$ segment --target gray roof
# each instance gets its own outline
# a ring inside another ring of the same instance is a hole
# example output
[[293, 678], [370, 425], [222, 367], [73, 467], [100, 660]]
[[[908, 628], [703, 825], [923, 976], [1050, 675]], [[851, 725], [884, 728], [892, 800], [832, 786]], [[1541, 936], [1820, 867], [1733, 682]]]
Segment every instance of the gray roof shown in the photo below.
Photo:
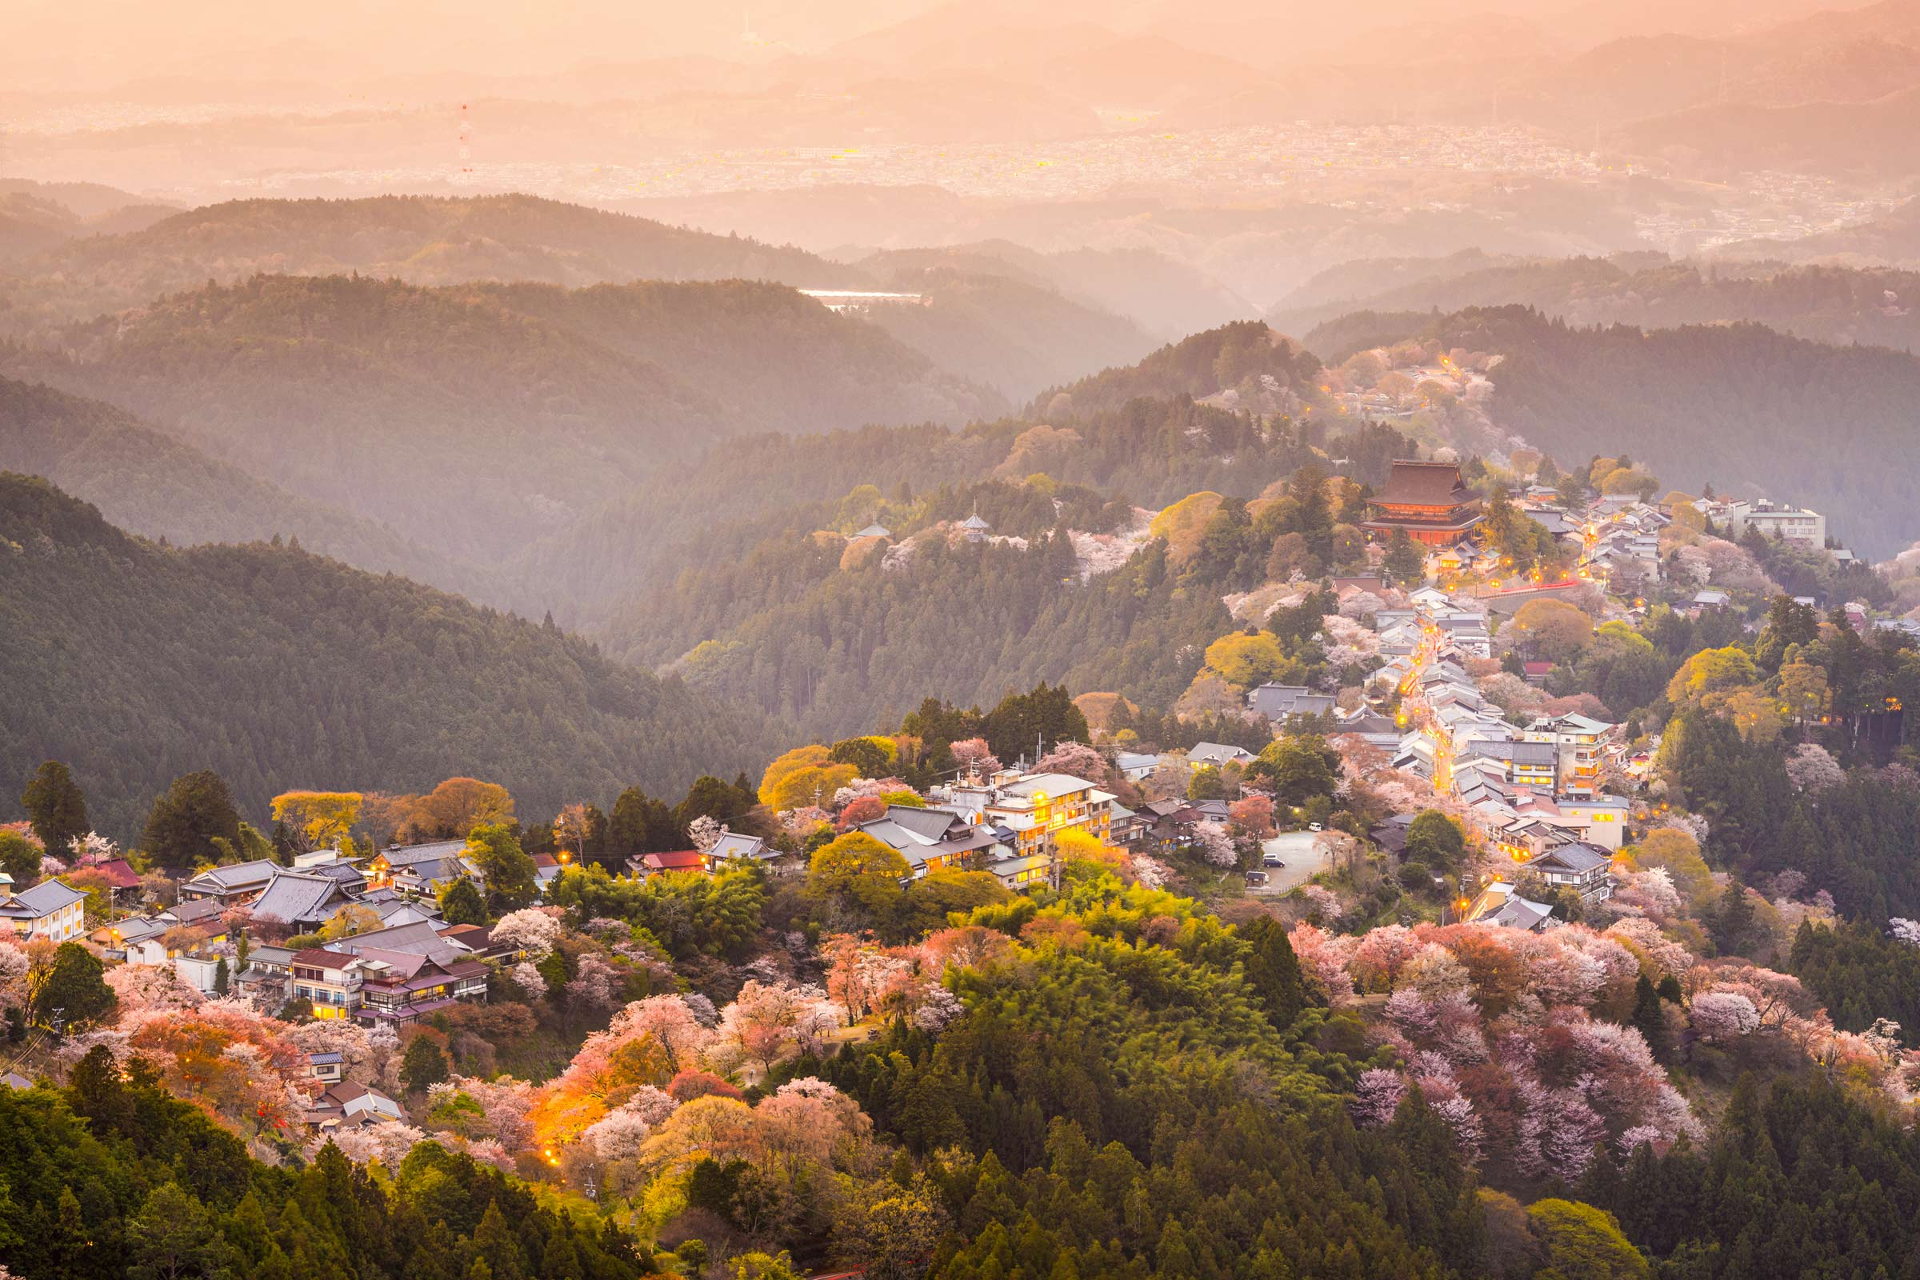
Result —
[[464, 840], [446, 840], [401, 847], [391, 847], [382, 853], [389, 865], [396, 868], [463, 855], [468, 843]]
[[174, 922], [183, 924], [199, 922], [217, 916], [227, 909], [228, 905], [216, 898], [205, 898], [181, 902], [161, 913], [171, 917]]
[[753, 858], [764, 859], [778, 857], [778, 851], [772, 847], [761, 837], [745, 833], [725, 832], [708, 851], [710, 857], [726, 859], [740, 859]]
[[332, 950], [358, 955], [364, 951], [376, 951], [423, 956], [443, 965], [468, 957], [470, 952], [441, 936], [432, 922], [416, 922], [391, 928], [346, 937], [329, 944]]
[[1611, 855], [1595, 846], [1582, 842], [1571, 842], [1546, 851], [1526, 864], [1528, 868], [1555, 866], [1576, 874], [1583, 874], [1611, 864]]
[[274, 876], [253, 906], [254, 918], [269, 917], [291, 924], [320, 922], [348, 900], [333, 877], [283, 870]]
[[120, 922], [116, 927], [124, 944], [136, 944], [164, 933], [169, 929], [177, 926], [170, 922], [153, 918], [134, 917]]
[[1256, 687], [1247, 694], [1248, 705], [1254, 711], [1271, 719], [1279, 719], [1296, 715], [1323, 714], [1332, 710], [1336, 699], [1331, 695], [1317, 694], [1304, 687], [1269, 683]]
[[1222, 764], [1238, 761], [1248, 761], [1254, 759], [1254, 754], [1239, 746], [1209, 742], [1199, 742], [1188, 753], [1189, 761], [1210, 764]]
[[877, 523], [873, 523], [852, 535], [855, 538], [875, 537], [886, 538], [891, 536], [888, 529]]
[[266, 883], [281, 867], [269, 858], [219, 866], [189, 880], [183, 888], [205, 892], [230, 892]]
[[1504, 906], [1482, 919], [1489, 923], [1531, 931], [1537, 928], [1551, 916], [1551, 907], [1521, 898], [1517, 895], [1510, 895]]
[[38, 919], [86, 898], [85, 893], [55, 878], [50, 878], [30, 888], [14, 895], [0, 911], [6, 914]]

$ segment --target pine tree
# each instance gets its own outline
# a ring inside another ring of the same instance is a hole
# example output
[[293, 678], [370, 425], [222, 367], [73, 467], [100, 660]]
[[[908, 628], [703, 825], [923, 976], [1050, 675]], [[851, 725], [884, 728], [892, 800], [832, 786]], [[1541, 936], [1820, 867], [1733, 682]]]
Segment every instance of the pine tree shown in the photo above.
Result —
[[1383, 567], [1390, 579], [1397, 585], [1408, 585], [1425, 581], [1424, 557], [1404, 528], [1395, 528], [1390, 537]]
[[91, 830], [83, 794], [63, 762], [48, 760], [41, 765], [27, 784], [21, 798], [34, 832], [48, 853], [64, 858], [74, 839], [84, 836]]
[[1663, 1064], [1667, 1062], [1670, 1048], [1664, 1005], [1654, 985], [1643, 972], [1636, 981], [1635, 1002], [1632, 1015], [1633, 1025], [1640, 1031], [1655, 1059]]
[[1252, 953], [1243, 967], [1247, 979], [1266, 1007], [1269, 1019], [1277, 1029], [1287, 1029], [1310, 1003], [1299, 965], [1285, 928], [1270, 917], [1262, 916], [1242, 927], [1242, 933], [1252, 945]]

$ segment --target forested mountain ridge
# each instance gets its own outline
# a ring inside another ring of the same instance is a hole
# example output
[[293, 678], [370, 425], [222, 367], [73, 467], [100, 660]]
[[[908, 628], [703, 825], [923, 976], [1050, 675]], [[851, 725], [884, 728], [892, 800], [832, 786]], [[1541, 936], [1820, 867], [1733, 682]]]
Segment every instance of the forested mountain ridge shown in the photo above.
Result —
[[678, 684], [617, 665], [581, 639], [394, 577], [365, 574], [290, 546], [261, 545], [166, 549], [127, 536], [87, 505], [36, 479], [8, 474], [0, 480], [0, 685], [26, 695], [0, 699], [0, 775], [24, 777], [51, 754], [90, 778], [99, 828], [122, 838], [131, 833], [150, 800], [177, 775], [211, 767], [228, 780], [242, 805], [259, 812], [272, 794], [319, 780], [353, 788], [423, 788], [447, 776], [471, 774], [500, 782], [542, 809], [555, 809], [588, 778], [599, 791], [634, 784], [668, 792], [703, 772], [748, 767], [766, 754], [762, 728]]
[[[1316, 397], [1317, 389], [1312, 380], [1321, 366], [1316, 358], [1260, 321], [1236, 321], [1162, 347], [1130, 366], [1110, 368], [1037, 396], [1031, 411], [1036, 415], [1069, 412], [1084, 414], [1120, 407], [1133, 398], [1209, 397], [1265, 376], [1275, 380], [1278, 391], [1298, 402]], [[1055, 396], [1068, 396], [1067, 409], [1052, 408]]]
[[738, 280], [689, 283], [643, 281], [570, 290], [539, 284], [475, 285], [468, 293], [499, 302], [510, 314], [534, 317], [665, 370], [715, 400], [738, 429], [817, 432], [876, 423], [961, 422], [999, 414], [1006, 404], [984, 385], [971, 385], [928, 351], [897, 340], [858, 318], [833, 313], [814, 300], [783, 285]]
[[1023, 403], [1045, 387], [1078, 378], [1089, 370], [1132, 362], [1154, 348], [1155, 340], [1135, 322], [1071, 299], [1045, 284], [1028, 283], [1006, 275], [969, 273], [948, 268], [930, 268], [917, 273], [897, 273], [890, 282], [891, 289], [923, 293], [929, 301], [921, 306], [880, 306], [869, 309], [865, 319], [945, 368], [1000, 391], [1012, 403]]
[[104, 317], [60, 331], [57, 347], [0, 347], [0, 370], [110, 401], [234, 464], [298, 493], [377, 520], [450, 557], [500, 557], [570, 523], [575, 513], [630, 493], [640, 479], [740, 430], [815, 429], [868, 420], [964, 419], [999, 405], [991, 392], [965, 385], [857, 319], [838, 316], [782, 286], [736, 282], [610, 286], [570, 293], [544, 286], [459, 286], [439, 288], [338, 277], [263, 277], [174, 296], [123, 317]]
[[1912, 430], [1913, 405], [1920, 402], [1920, 358], [1880, 348], [1827, 346], [1747, 323], [1646, 331], [1634, 326], [1578, 329], [1521, 307], [1464, 311], [1441, 322], [1435, 330], [1447, 346], [1504, 355], [1490, 374], [1495, 390], [1491, 411], [1496, 422], [1554, 456], [1590, 456], [1596, 440], [1627, 451], [1673, 486], [1695, 492], [1709, 482], [1727, 494], [1771, 497], [1824, 512], [1834, 533], [1875, 559], [1891, 554], [1920, 536], [1912, 512], [1909, 480], [1920, 468], [1920, 444]]
[[461, 584], [473, 571], [422, 549], [389, 528], [297, 496], [221, 462], [111, 406], [48, 388], [0, 378], [0, 469], [45, 477], [67, 492], [96, 505], [111, 522], [131, 532], [180, 544], [265, 540], [277, 534], [299, 539], [308, 549], [371, 570], [396, 570], [449, 587]]
[[863, 274], [801, 250], [674, 227], [655, 221], [522, 194], [467, 197], [385, 196], [360, 199], [261, 199], [226, 202], [179, 213], [138, 232], [67, 244], [13, 266], [11, 278], [0, 277], [0, 327], [13, 332], [119, 310], [209, 282], [236, 283], [258, 273], [325, 275], [357, 272], [431, 285], [491, 280], [534, 281], [569, 286], [640, 279], [676, 280], [765, 279], [796, 286], [861, 287]]
[[[1755, 322], [1792, 335], [1839, 345], [1862, 343], [1912, 351], [1920, 347], [1920, 273], [1889, 268], [1784, 266], [1774, 262], [1719, 266], [1640, 255], [1604, 258], [1490, 260], [1480, 254], [1404, 265], [1415, 278], [1407, 284], [1316, 302], [1310, 289], [1302, 294], [1303, 305], [1275, 307], [1269, 321], [1285, 331], [1304, 333], [1354, 311], [1450, 313], [1472, 307], [1524, 305], [1576, 325], [1624, 323], [1659, 328], [1740, 321]], [[1346, 278], [1355, 285], [1379, 281], [1358, 270]], [[1341, 277], [1329, 272], [1328, 288]]]
[[1749, 322], [1648, 329], [1635, 325], [1579, 327], [1522, 306], [1468, 309], [1453, 315], [1359, 312], [1314, 329], [1308, 340], [1335, 358], [1412, 338], [1487, 371], [1493, 394], [1478, 409], [1492, 428], [1558, 458], [1589, 458], [1600, 445], [1627, 452], [1672, 487], [1697, 494], [1707, 483], [1731, 497], [1766, 497], [1823, 512], [1831, 534], [1873, 560], [1890, 556], [1919, 536], [1906, 480], [1920, 463], [1920, 447], [1911, 430], [1913, 404], [1920, 400], [1920, 357], [1876, 346], [1822, 344]]

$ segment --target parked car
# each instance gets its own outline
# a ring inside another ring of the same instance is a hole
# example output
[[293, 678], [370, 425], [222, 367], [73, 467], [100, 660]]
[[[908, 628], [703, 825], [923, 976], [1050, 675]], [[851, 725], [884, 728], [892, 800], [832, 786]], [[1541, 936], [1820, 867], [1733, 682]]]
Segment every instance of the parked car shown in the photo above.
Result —
[[1285, 866], [1284, 862], [1278, 854], [1271, 852], [1265, 852], [1262, 859], [1264, 865], [1268, 867], [1281, 868]]

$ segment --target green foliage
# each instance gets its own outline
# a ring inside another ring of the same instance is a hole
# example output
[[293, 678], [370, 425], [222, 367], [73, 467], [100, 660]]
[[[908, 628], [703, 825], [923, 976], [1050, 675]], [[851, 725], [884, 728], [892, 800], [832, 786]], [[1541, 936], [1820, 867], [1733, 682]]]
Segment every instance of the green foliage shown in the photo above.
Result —
[[955, 1240], [934, 1270], [942, 1277], [1057, 1276], [1416, 1274], [1433, 1265], [1472, 1275], [1480, 1252], [1474, 1178], [1459, 1162], [1440, 1122], [1422, 1107], [1389, 1131], [1356, 1132], [1336, 1091], [1351, 1087], [1359, 1065], [1282, 1037], [1278, 1014], [1241, 974], [1248, 944], [1179, 898], [1097, 876], [1077, 881], [1063, 901], [1037, 909], [1031, 898], [976, 912], [975, 922], [1060, 938], [1019, 948], [1007, 963], [961, 972], [956, 989], [968, 1011], [935, 1041], [898, 1025], [877, 1045], [830, 1060], [826, 1073], [860, 1099], [879, 1127], [918, 1152], [956, 1145], [985, 1154], [948, 1167], [944, 1184], [956, 1218]]
[[1765, 1091], [1750, 1077], [1743, 1075], [1704, 1151], [1682, 1141], [1662, 1157], [1643, 1146], [1629, 1159], [1614, 1212], [1629, 1239], [1660, 1262], [1663, 1274], [1697, 1276], [1704, 1280], [1778, 1280], [1823, 1274], [1842, 1261], [1848, 1275], [1902, 1274], [1920, 1236], [1920, 1143], [1913, 1133], [1877, 1115], [1816, 1074], [1802, 1084], [1781, 1078]]
[[400, 1067], [400, 1077], [404, 1086], [411, 1092], [424, 1092], [429, 1086], [446, 1081], [449, 1077], [449, 1066], [445, 1053], [438, 1042], [427, 1034], [417, 1034], [408, 1042]]
[[1819, 928], [1804, 920], [1794, 938], [1788, 967], [1827, 1010], [1838, 1029], [1864, 1032], [1882, 1017], [1900, 1023], [1909, 1041], [1920, 1027], [1920, 949], [1864, 921], [1844, 921], [1831, 928]]
[[440, 890], [437, 900], [442, 917], [448, 925], [484, 924], [488, 918], [486, 902], [479, 888], [468, 877], [459, 877], [452, 880]]
[[1397, 585], [1413, 587], [1425, 581], [1425, 556], [1403, 528], [1395, 528], [1391, 534], [1382, 567], [1389, 579]]
[[1465, 832], [1457, 820], [1439, 810], [1427, 809], [1416, 815], [1408, 830], [1405, 850], [1407, 858], [1423, 862], [1429, 866], [1445, 871], [1457, 866], [1465, 849]]
[[[328, 777], [377, 777], [391, 790], [424, 790], [450, 776], [476, 771], [507, 784], [526, 806], [551, 812], [581, 791], [611, 795], [628, 780], [631, 761], [648, 761], [646, 784], [665, 787], [692, 780], [694, 760], [732, 770], [759, 756], [755, 730], [674, 684], [609, 663], [583, 642], [394, 578], [356, 573], [292, 549], [263, 546], [168, 550], [135, 541], [108, 527], [91, 509], [34, 480], [0, 476], [0, 538], [41, 548], [35, 555], [0, 555], [0, 627], [17, 640], [0, 655], [0, 685], [64, 690], [59, 699], [14, 700], [0, 736], [0, 775], [23, 776], [52, 751], [94, 782], [90, 810], [101, 831], [126, 839], [137, 833], [144, 808], [172, 777], [209, 767], [231, 783], [237, 803], [259, 813], [274, 794]], [[207, 786], [162, 807], [156, 858], [176, 869], [213, 855], [210, 838], [238, 835]], [[119, 725], [109, 738], [91, 726]]]
[[41, 846], [33, 840], [15, 831], [0, 831], [0, 870], [11, 876], [15, 892], [38, 880], [43, 854]]
[[531, 857], [524, 852], [513, 826], [506, 824], [483, 824], [474, 828], [468, 835], [466, 854], [482, 877], [488, 908], [496, 915], [522, 907], [532, 901], [537, 892], [536, 869]]
[[902, 896], [901, 880], [909, 874], [909, 865], [900, 853], [864, 832], [850, 831], [813, 852], [803, 891], [809, 900], [824, 908], [835, 908], [876, 924], [891, 920]]
[[549, 901], [570, 911], [577, 924], [596, 918], [618, 918], [651, 935], [676, 958], [685, 960], [701, 954], [737, 960], [760, 935], [762, 911], [768, 896], [763, 873], [756, 868], [727, 869], [709, 877], [699, 872], [665, 873], [641, 879], [610, 876], [602, 867], [570, 868], [551, 885]]
[[1646, 1261], [1627, 1240], [1611, 1214], [1588, 1205], [1561, 1199], [1542, 1199], [1528, 1208], [1529, 1224], [1543, 1243], [1549, 1270], [1541, 1274], [1557, 1280], [1622, 1280], [1649, 1275]]
[[64, 859], [73, 841], [91, 831], [84, 797], [66, 765], [56, 760], [48, 760], [39, 766], [26, 785], [20, 801], [36, 835], [45, 849]]
[[1244, 963], [1245, 979], [1263, 1003], [1274, 1026], [1283, 1031], [1312, 1003], [1285, 928], [1271, 916], [1263, 914], [1239, 928], [1239, 933], [1251, 949]]
[[[525, 1184], [432, 1142], [422, 1143], [383, 1178], [353, 1165], [330, 1143], [304, 1168], [272, 1167], [250, 1159], [241, 1141], [194, 1106], [171, 1098], [137, 1058], [123, 1078], [102, 1047], [76, 1065], [69, 1089], [0, 1090], [0, 1130], [9, 1136], [0, 1160], [0, 1254], [14, 1273], [52, 1280], [108, 1280], [115, 1277], [257, 1276], [301, 1280], [348, 1275], [366, 1280], [459, 1280], [476, 1272], [501, 1277], [564, 1274], [635, 1280], [652, 1270], [648, 1252], [617, 1230], [551, 1209]], [[543, 1272], [540, 1260], [554, 1255], [556, 1242], [578, 1260], [578, 1271]]]
[[1301, 735], [1277, 739], [1261, 751], [1259, 758], [1249, 769], [1249, 773], [1272, 779], [1277, 804], [1300, 806], [1317, 797], [1330, 797], [1337, 788], [1340, 776], [1340, 757], [1319, 736]]
[[160, 866], [183, 870], [190, 869], [199, 863], [218, 860], [220, 852], [214, 841], [225, 840], [230, 848], [239, 838], [239, 819], [225, 780], [213, 771], [203, 770], [176, 778], [166, 791], [156, 799], [147, 817], [140, 841], [143, 850]]
[[33, 1010], [36, 1020], [49, 1024], [58, 1009], [66, 1027], [82, 1026], [102, 1020], [116, 1008], [118, 998], [104, 980], [104, 964], [80, 943], [64, 941], [55, 951], [48, 973], [34, 995]]

